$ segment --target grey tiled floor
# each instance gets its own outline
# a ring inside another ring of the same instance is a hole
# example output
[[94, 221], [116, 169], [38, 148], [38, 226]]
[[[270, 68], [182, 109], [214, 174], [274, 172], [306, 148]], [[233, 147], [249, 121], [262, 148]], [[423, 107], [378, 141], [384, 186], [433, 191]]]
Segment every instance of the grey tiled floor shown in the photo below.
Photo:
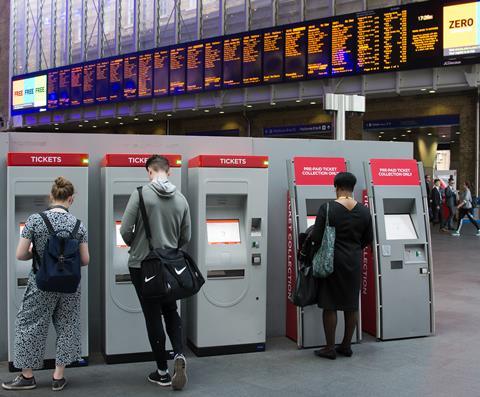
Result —
[[[434, 234], [436, 311], [437, 319], [437, 333], [436, 337], [388, 342], [377, 342], [372, 338], [365, 335], [363, 343], [354, 347], [354, 355], [351, 359], [339, 358], [334, 362], [315, 358], [310, 350], [298, 351], [294, 343], [285, 338], [273, 338], [268, 341], [268, 350], [264, 353], [202, 358], [190, 357], [188, 361], [189, 383], [181, 396], [259, 396], [263, 397], [296, 396], [406, 396], [411, 397], [480, 396], [480, 266], [479, 255], [480, 239], [474, 236], [471, 228], [466, 226], [463, 231], [465, 235], [456, 239], [447, 235]], [[174, 395], [172, 391], [159, 388], [147, 383], [145, 377], [153, 367], [151, 363], [104, 366], [99, 359], [88, 367], [68, 371], [69, 387], [62, 393], [68, 396], [96, 397], [145, 396]], [[50, 372], [37, 372], [38, 390], [23, 393], [33, 396], [47, 396], [53, 393], [48, 389]], [[0, 364], [0, 380], [11, 378], [5, 364]], [[0, 396], [15, 396], [20, 393], [0, 391]]]

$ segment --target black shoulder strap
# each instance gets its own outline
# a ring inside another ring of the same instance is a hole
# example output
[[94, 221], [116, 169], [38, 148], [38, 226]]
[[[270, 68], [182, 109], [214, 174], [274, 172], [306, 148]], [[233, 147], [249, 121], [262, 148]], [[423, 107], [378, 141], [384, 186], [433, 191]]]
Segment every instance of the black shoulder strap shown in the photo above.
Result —
[[77, 220], [73, 230], [71, 234], [74, 239], [77, 239], [77, 237], [81, 224], [81, 222], [78, 218]]
[[39, 214], [43, 220], [47, 228], [50, 235], [56, 234], [55, 233], [55, 231], [47, 215], [43, 212], [39, 213]]
[[139, 196], [139, 200], [140, 210], [142, 218], [144, 225], [145, 233], [148, 241], [149, 247], [151, 251], [154, 249], [152, 243], [152, 236], [149, 222], [143, 197], [143, 185], [142, 187], [138, 187], [137, 189]]

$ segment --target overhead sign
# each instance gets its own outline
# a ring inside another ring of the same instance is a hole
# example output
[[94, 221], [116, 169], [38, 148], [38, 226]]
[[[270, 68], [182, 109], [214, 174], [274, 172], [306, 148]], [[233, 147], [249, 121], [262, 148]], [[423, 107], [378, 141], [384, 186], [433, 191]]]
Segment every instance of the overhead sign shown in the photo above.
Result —
[[[154, 154], [106, 154], [103, 161], [103, 167], [145, 167], [147, 160]], [[167, 154], [162, 154], [160, 155], [168, 159], [170, 167], [181, 167], [182, 163], [182, 159], [181, 155]]]
[[264, 128], [264, 136], [288, 135], [301, 134], [313, 134], [326, 138], [333, 138], [332, 129], [332, 123], [327, 122], [325, 123], [319, 123], [306, 125], [290, 126], [286, 126], [272, 127]]
[[344, 158], [331, 158], [309, 157], [296, 157], [292, 160], [294, 161], [295, 179], [295, 183], [297, 186], [302, 185], [325, 186], [333, 186], [335, 176], [339, 173], [346, 171], [346, 164]]
[[420, 181], [418, 171], [418, 166], [416, 160], [408, 159], [372, 159], [370, 162], [372, 177], [372, 184], [378, 186], [395, 186], [420, 185]]
[[189, 168], [203, 167], [222, 168], [268, 168], [268, 156], [257, 156], [225, 155], [201, 155], [189, 160]]
[[7, 160], [7, 166], [26, 166], [49, 167], [84, 167], [88, 166], [89, 162], [88, 154], [78, 153], [8, 153]]
[[480, 2], [471, 2], [473, 3], [452, 5], [444, 7], [443, 24], [443, 53], [444, 57], [480, 54]]
[[393, 119], [388, 119], [370, 120], [364, 121], [364, 130], [396, 129], [401, 128], [415, 128], [422, 127], [445, 126], [460, 125], [460, 116], [458, 115], [440, 115], [420, 117]]
[[47, 74], [36, 76], [23, 79], [22, 78], [13, 80], [12, 85], [12, 109], [17, 110], [37, 108], [45, 108], [47, 104]]

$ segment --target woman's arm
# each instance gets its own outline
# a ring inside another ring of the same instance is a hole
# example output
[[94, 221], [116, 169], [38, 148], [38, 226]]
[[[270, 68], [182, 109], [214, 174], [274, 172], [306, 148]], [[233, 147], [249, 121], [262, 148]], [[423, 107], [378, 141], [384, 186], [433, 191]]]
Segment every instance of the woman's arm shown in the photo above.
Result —
[[33, 256], [31, 245], [31, 240], [26, 238], [21, 237], [19, 241], [16, 252], [16, 256], [17, 260], [26, 261], [30, 260], [34, 257]]
[[88, 243], [80, 243], [79, 248], [80, 258], [81, 262], [81, 266], [86, 266], [89, 264], [90, 258], [88, 246]]

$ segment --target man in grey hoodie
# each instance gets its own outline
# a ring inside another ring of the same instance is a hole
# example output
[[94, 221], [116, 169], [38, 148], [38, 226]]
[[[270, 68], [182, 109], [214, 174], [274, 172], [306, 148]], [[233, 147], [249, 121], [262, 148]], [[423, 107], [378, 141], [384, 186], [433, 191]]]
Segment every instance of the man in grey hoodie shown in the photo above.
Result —
[[[186, 371], [186, 362], [183, 351], [182, 325], [175, 301], [144, 300], [140, 294], [141, 282], [141, 262], [150, 252], [139, 205], [139, 195], [137, 189], [131, 195], [123, 216], [120, 232], [126, 244], [130, 247], [128, 264], [132, 281], [136, 290], [144, 315], [149, 339], [158, 369], [147, 377], [150, 382], [163, 386], [171, 386], [176, 390], [181, 390], [185, 385], [187, 380]], [[189, 242], [191, 235], [191, 223], [188, 203], [185, 198], [168, 179], [169, 173], [169, 163], [167, 158], [155, 154], [146, 161], [146, 168], [151, 182], [143, 187], [142, 192], [150, 225], [152, 237], [152, 244], [154, 248], [180, 248]], [[166, 338], [162, 320], [162, 314], [165, 321], [166, 330], [171, 342], [175, 355], [173, 377], [169, 375], [167, 362], [168, 356], [165, 349]]]

